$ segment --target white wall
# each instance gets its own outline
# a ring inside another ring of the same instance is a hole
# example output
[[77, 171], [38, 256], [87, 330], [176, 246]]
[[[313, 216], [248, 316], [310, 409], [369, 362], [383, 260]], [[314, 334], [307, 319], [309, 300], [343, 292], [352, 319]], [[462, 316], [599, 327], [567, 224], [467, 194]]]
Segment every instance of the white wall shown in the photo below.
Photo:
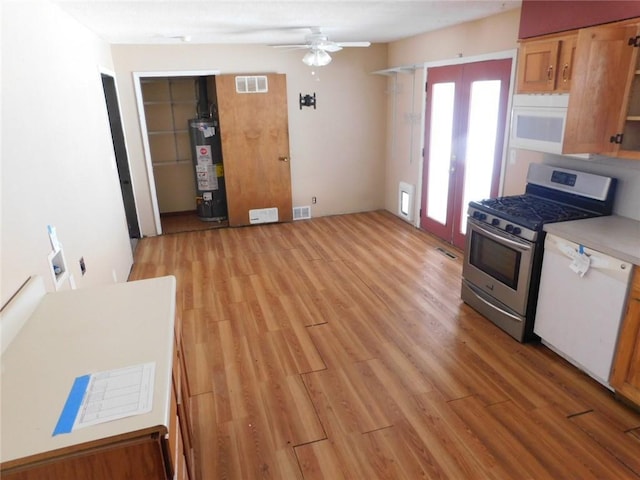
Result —
[[571, 157], [517, 149], [510, 149], [508, 171], [510, 176], [503, 194], [507, 195], [522, 194], [526, 186], [526, 175], [530, 163], [541, 163], [586, 172], [613, 177], [617, 179], [617, 183], [613, 213], [640, 221], [640, 162], [633, 160], [613, 158], [595, 155], [588, 160]]
[[[408, 38], [389, 45], [388, 68], [410, 65], [422, 66], [426, 63], [458, 63], [466, 58], [482, 57], [492, 54], [501, 54], [517, 48], [517, 42], [520, 14], [520, 9], [515, 9], [483, 19]], [[416, 189], [416, 203], [420, 193], [420, 179], [422, 160], [424, 109], [424, 69], [420, 68], [413, 73], [399, 73], [388, 78], [387, 151], [385, 178], [385, 208], [396, 214], [398, 209], [398, 186], [401, 181], [414, 185]]]
[[[144, 235], [156, 234], [152, 206], [152, 199], [142, 141], [134, 88], [134, 72], [218, 71], [223, 74], [276, 72], [287, 74], [293, 205], [297, 206], [311, 205], [313, 216], [322, 216], [384, 208], [385, 79], [370, 73], [386, 67], [386, 45], [346, 49], [334, 54], [332, 63], [317, 70], [318, 75], [313, 76], [310, 68], [300, 62], [304, 52], [300, 50], [285, 50], [255, 45], [185, 45], [167, 46], [113, 45], [112, 52], [123, 111], [142, 230]], [[311, 94], [317, 95], [317, 109], [298, 107], [299, 94]], [[310, 199], [317, 196], [317, 205], [312, 205]]]
[[[48, 223], [55, 226], [64, 249], [69, 268], [78, 287], [108, 283], [126, 280], [132, 263], [132, 256], [119, 186], [99, 68], [113, 68], [109, 46], [48, 1], [16, 1], [4, 1], [2, 8], [2, 127], [1, 190], [1, 303], [5, 303], [30, 275], [43, 275], [48, 290], [55, 288], [46, 259], [52, 248], [46, 230]], [[80, 273], [79, 260], [83, 255], [88, 271], [83, 278]], [[70, 288], [68, 281], [62, 288]]]
[[634, 219], [640, 221], [640, 162], [635, 160], [621, 159], [599, 156], [593, 156], [589, 161], [560, 155], [546, 154], [535, 152], [527, 152], [523, 150], [517, 152], [517, 161], [522, 162], [523, 158], [528, 162], [542, 163], [591, 173], [614, 177], [617, 181], [615, 200], [613, 210], [614, 214]]

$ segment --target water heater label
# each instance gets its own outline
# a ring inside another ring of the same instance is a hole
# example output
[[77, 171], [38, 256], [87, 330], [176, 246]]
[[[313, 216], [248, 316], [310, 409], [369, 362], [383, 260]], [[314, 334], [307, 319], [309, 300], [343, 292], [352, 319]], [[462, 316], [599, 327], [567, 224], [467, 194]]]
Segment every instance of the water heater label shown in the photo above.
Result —
[[211, 146], [207, 145], [196, 145], [197, 159], [197, 165], [213, 165], [213, 161], [212, 157]]
[[197, 165], [196, 168], [197, 186], [199, 191], [212, 190], [218, 190], [218, 179], [215, 173], [215, 169], [213, 165]]

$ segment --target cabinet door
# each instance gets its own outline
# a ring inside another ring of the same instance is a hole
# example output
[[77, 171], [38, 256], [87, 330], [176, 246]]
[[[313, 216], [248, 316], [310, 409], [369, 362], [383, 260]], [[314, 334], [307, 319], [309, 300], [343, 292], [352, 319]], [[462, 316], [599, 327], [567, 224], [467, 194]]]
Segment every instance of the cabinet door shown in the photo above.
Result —
[[517, 93], [535, 93], [552, 92], [555, 88], [556, 70], [558, 63], [558, 57], [560, 46], [559, 40], [555, 39], [554, 40], [525, 42], [521, 43], [520, 50], [518, 71], [517, 88]]
[[561, 93], [569, 93], [571, 85], [577, 40], [577, 34], [569, 37], [563, 38], [560, 42], [560, 50], [556, 78], [556, 92]]
[[[619, 126], [617, 133], [622, 133], [616, 156], [633, 159], [640, 160], [640, 47], [633, 48], [633, 53], [627, 86], [625, 90], [626, 108], [622, 113]], [[635, 37], [638, 39], [633, 42], [640, 44], [640, 37]]]
[[617, 146], [609, 140], [616, 134], [620, 113], [623, 109], [624, 95], [634, 47], [629, 46], [629, 39], [635, 36], [638, 27], [604, 26], [580, 30], [577, 41], [571, 91], [569, 102], [563, 149], [563, 153], [590, 153], [613, 154]]
[[630, 290], [627, 312], [623, 320], [621, 328], [613, 366], [610, 381], [615, 390], [640, 407], [640, 267], [636, 267], [631, 292]]
[[28, 465], [22, 465], [13, 470], [3, 471], [1, 475], [2, 480], [47, 480], [68, 479], [107, 480], [124, 479], [147, 480], [168, 480], [167, 458], [164, 453], [163, 440], [160, 435], [156, 434], [121, 441], [114, 439], [112, 443], [93, 448], [87, 448], [83, 451], [74, 451], [74, 447], [59, 449], [60, 455], [54, 458], [34, 462]]

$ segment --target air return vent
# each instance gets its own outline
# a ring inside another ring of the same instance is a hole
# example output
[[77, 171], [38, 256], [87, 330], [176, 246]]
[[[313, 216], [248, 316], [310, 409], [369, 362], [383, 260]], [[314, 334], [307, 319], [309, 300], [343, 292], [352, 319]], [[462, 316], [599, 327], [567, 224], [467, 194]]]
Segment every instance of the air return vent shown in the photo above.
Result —
[[249, 218], [250, 224], [269, 223], [274, 222], [278, 222], [279, 217], [278, 214], [278, 208], [272, 207], [273, 208], [253, 209], [249, 210]]
[[309, 206], [299, 206], [293, 208], [293, 220], [311, 219], [311, 207]]
[[264, 93], [268, 92], [268, 82], [266, 76], [235, 76], [236, 85], [236, 89], [237, 93]]

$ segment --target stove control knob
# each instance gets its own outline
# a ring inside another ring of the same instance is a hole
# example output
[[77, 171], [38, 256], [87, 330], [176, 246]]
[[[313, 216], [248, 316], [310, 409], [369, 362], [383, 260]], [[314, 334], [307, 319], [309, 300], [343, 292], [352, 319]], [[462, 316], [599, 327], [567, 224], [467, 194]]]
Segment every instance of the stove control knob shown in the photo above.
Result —
[[493, 218], [491, 222], [492, 225], [494, 226], [498, 226], [500, 224], [500, 220], [497, 218]]
[[475, 217], [480, 220], [485, 220], [487, 217], [488, 216], [484, 213], [480, 212], [476, 212], [478, 215]]
[[518, 235], [521, 233], [521, 229], [518, 227], [514, 227], [512, 233]]
[[508, 232], [512, 232], [514, 230], [514, 226], [511, 224], [507, 224], [505, 228], [506, 231]]

